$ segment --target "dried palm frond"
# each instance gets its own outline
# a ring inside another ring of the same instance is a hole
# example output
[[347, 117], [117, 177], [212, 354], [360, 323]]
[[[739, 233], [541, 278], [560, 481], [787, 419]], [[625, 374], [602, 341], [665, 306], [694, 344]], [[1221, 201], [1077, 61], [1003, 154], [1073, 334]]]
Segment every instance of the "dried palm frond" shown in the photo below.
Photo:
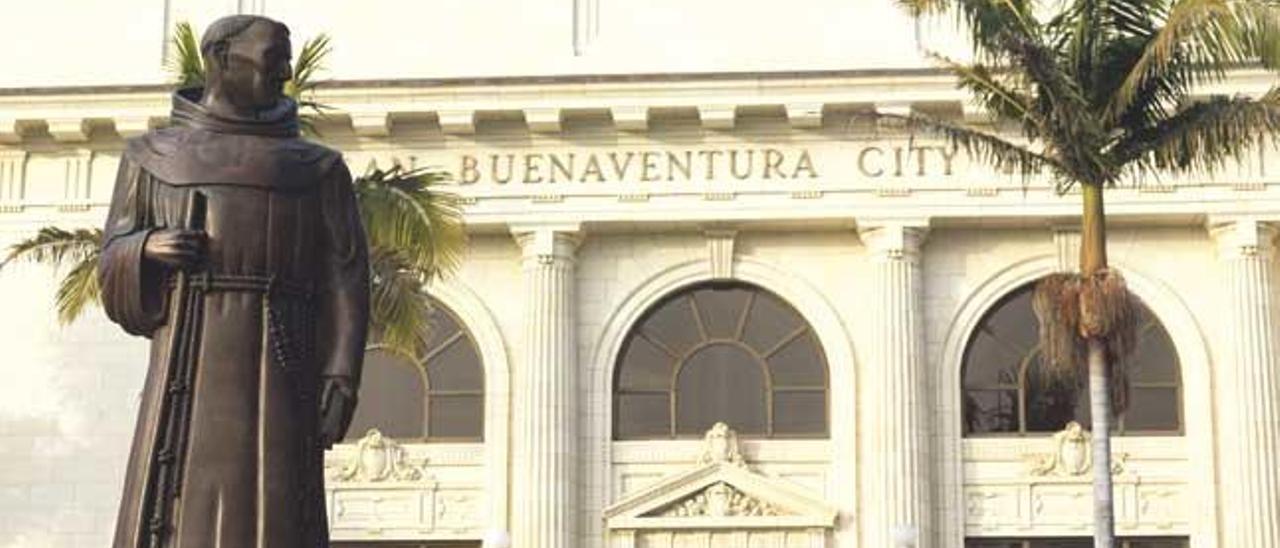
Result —
[[1120, 349], [1131, 348], [1134, 338], [1136, 310], [1123, 278], [1119, 273], [1109, 269], [1103, 269], [1090, 276], [1081, 278], [1079, 296], [1079, 331], [1081, 336], [1087, 338], [1100, 338], [1110, 340], [1119, 345]]
[[1078, 334], [1080, 280], [1077, 274], [1060, 273], [1047, 276], [1039, 281], [1033, 294], [1033, 309], [1039, 322], [1040, 345], [1044, 366], [1051, 377], [1081, 378], [1077, 374], [1085, 362], [1086, 349], [1085, 342]]
[[1080, 382], [1087, 378], [1087, 355], [1089, 338], [1103, 342], [1111, 383], [1113, 413], [1120, 414], [1127, 408], [1129, 391], [1128, 358], [1136, 346], [1137, 318], [1137, 303], [1127, 289], [1122, 276], [1111, 270], [1105, 270], [1087, 278], [1075, 273], [1060, 273], [1047, 276], [1037, 284], [1033, 299], [1033, 309], [1039, 321], [1040, 347], [1044, 367], [1050, 380], [1059, 379]]

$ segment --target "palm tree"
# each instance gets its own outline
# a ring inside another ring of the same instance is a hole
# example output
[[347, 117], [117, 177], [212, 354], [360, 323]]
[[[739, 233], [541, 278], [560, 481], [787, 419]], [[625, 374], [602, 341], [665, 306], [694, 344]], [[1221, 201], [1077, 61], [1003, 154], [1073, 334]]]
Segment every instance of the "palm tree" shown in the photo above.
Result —
[[938, 133], [984, 163], [1029, 175], [1047, 174], [1062, 194], [1078, 186], [1084, 200], [1079, 273], [1052, 275], [1038, 284], [1036, 298], [1044, 356], [1054, 373], [1074, 380], [1087, 373], [1094, 436], [1094, 546], [1109, 547], [1114, 543], [1114, 514], [1112, 510], [1110, 432], [1113, 413], [1123, 412], [1127, 401], [1124, 362], [1134, 343], [1134, 301], [1118, 272], [1108, 268], [1103, 190], [1161, 173], [1210, 173], [1280, 131], [1280, 87], [1260, 97], [1195, 95], [1197, 86], [1222, 81], [1232, 68], [1260, 64], [1273, 69], [1280, 65], [1280, 6], [1269, 0], [1070, 0], [1042, 6], [1031, 0], [898, 0], [914, 18], [953, 13], [973, 47], [973, 61], [961, 61], [930, 53], [992, 117], [1020, 129], [1020, 139], [922, 114], [895, 115], [913, 130]]
[[952, 14], [972, 45], [973, 61], [963, 62], [931, 53], [933, 60], [956, 77], [959, 85], [996, 119], [1021, 130], [1018, 138], [921, 114], [897, 115], [911, 129], [938, 133], [979, 160], [999, 168], [1016, 169], [1025, 178], [1037, 173], [1052, 177], [1060, 194], [1079, 186], [1083, 208], [1079, 273], [1047, 277], [1037, 286], [1036, 303], [1045, 358], [1058, 375], [1075, 380], [1087, 374], [1094, 434], [1095, 547], [1110, 547], [1114, 543], [1109, 431], [1114, 412], [1122, 412], [1127, 402], [1124, 361], [1134, 341], [1134, 304], [1119, 273], [1109, 268], [1106, 255], [1104, 189], [1165, 173], [1211, 173], [1280, 130], [1280, 88], [1274, 88], [1261, 97], [1195, 95], [1197, 86], [1223, 80], [1231, 68], [1261, 64], [1268, 69], [1280, 66], [1280, 5], [1271, 0], [1069, 0], [1044, 6], [1031, 0], [897, 0], [914, 18]]
[[[366, 231], [371, 258], [371, 346], [411, 356], [421, 355], [428, 335], [427, 312], [431, 304], [424, 289], [429, 282], [456, 269], [466, 240], [457, 196], [438, 190], [449, 177], [445, 173], [429, 169], [406, 169], [397, 165], [385, 170], [374, 168], [354, 180], [355, 192]], [[0, 264], [0, 270], [11, 263], [25, 261], [69, 269], [60, 282], [56, 298], [59, 319], [63, 324], [72, 322], [89, 306], [99, 302], [100, 294], [96, 273], [102, 239], [101, 229], [66, 229], [45, 226], [32, 237], [11, 246]], [[328, 109], [312, 99], [319, 83], [313, 80], [330, 50], [328, 36], [321, 35], [305, 42], [296, 60], [293, 79], [286, 86], [286, 94], [295, 99], [306, 112], [300, 116], [305, 134], [317, 135], [314, 122]], [[178, 88], [203, 85], [204, 67], [199, 51], [199, 39], [188, 23], [180, 23], [175, 27], [169, 69]]]

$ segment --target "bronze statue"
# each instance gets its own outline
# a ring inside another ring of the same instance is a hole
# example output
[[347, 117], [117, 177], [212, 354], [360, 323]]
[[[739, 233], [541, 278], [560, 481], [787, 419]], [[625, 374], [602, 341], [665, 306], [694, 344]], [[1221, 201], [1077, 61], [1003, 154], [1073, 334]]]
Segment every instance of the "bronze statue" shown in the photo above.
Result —
[[109, 317], [131, 334], [152, 338], [150, 361], [114, 539], [114, 548], [311, 548], [328, 546], [323, 480], [323, 450], [344, 436], [356, 403], [368, 318], [368, 270], [366, 245], [348, 170], [337, 152], [300, 139], [296, 104], [282, 94], [283, 84], [291, 77], [289, 31], [283, 24], [262, 17], [233, 15], [214, 22], [200, 43], [208, 74], [205, 89], [182, 89], [173, 95], [172, 125], [129, 141], [122, 159], [107, 223], [100, 273], [104, 304]]

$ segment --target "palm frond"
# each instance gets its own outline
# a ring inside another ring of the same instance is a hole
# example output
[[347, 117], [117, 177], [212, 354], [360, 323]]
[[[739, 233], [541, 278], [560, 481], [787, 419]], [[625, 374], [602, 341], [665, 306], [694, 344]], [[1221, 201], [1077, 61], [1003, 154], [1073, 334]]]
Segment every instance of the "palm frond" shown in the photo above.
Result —
[[422, 356], [429, 334], [429, 318], [430, 302], [425, 292], [423, 279], [400, 253], [386, 248], [374, 247], [370, 249], [371, 282], [370, 287], [370, 346], [382, 347], [405, 356]]
[[1110, 153], [1117, 165], [1128, 165], [1131, 172], [1186, 172], [1199, 171], [1211, 173], [1240, 157], [1262, 141], [1265, 135], [1280, 134], [1280, 87], [1275, 87], [1260, 99], [1218, 96], [1194, 103], [1166, 120], [1127, 136]]
[[285, 85], [285, 94], [294, 100], [303, 112], [298, 116], [303, 134], [313, 137], [321, 136], [317, 123], [323, 119], [332, 108], [313, 100], [313, 96], [320, 83], [314, 77], [326, 68], [324, 64], [325, 58], [331, 53], [330, 36], [322, 33], [304, 42], [294, 64], [292, 77]]
[[1165, 77], [1171, 71], [1177, 71], [1188, 85], [1220, 80], [1229, 66], [1259, 62], [1270, 68], [1280, 67], [1280, 5], [1269, 1], [1239, 0], [1177, 0], [1163, 17], [1164, 24], [1149, 42], [1143, 54], [1128, 71], [1123, 84], [1116, 92], [1107, 113], [1114, 118], [1127, 110], [1149, 80]]
[[0, 261], [0, 270], [12, 262], [27, 262], [51, 266], [57, 269], [69, 266], [68, 272], [62, 279], [56, 294], [56, 304], [60, 322], [64, 324], [71, 323], [90, 305], [99, 302], [100, 296], [97, 274], [103, 232], [99, 229], [82, 229], [68, 230], [56, 227], [44, 227], [33, 237], [11, 245], [4, 261]]
[[902, 120], [908, 131], [934, 133], [963, 150], [972, 158], [992, 166], [998, 170], [1012, 170], [1018, 172], [1026, 183], [1031, 176], [1047, 172], [1057, 177], [1065, 173], [1065, 168], [1051, 158], [1022, 145], [1007, 140], [997, 135], [948, 121], [925, 115], [912, 113], [907, 115], [891, 114], [877, 114], [876, 117]]
[[176, 25], [171, 42], [170, 56], [167, 62], [167, 68], [174, 82], [180, 88], [197, 87], [204, 85], [205, 71], [199, 47], [199, 39], [191, 26], [188, 22], [181, 22]]
[[321, 116], [330, 108], [311, 99], [320, 83], [314, 77], [326, 68], [324, 64], [326, 58], [331, 53], [330, 36], [322, 33], [306, 41], [300, 50], [293, 67], [293, 77], [285, 84], [285, 94], [295, 100], [302, 109], [309, 110], [313, 115]]
[[958, 87], [968, 91], [975, 97], [978, 103], [999, 118], [1015, 121], [1034, 128], [1034, 135], [1043, 134], [1043, 121], [1033, 109], [1033, 100], [1025, 91], [1007, 83], [1008, 77], [1003, 78], [991, 68], [983, 64], [966, 64], [930, 51], [928, 56], [958, 79]]
[[355, 180], [355, 190], [370, 247], [397, 251], [409, 266], [428, 281], [457, 267], [465, 242], [465, 237], [459, 200], [456, 195], [439, 190], [439, 186], [447, 180], [447, 174], [429, 169], [405, 169], [398, 165], [385, 170], [374, 168]]
[[75, 264], [62, 279], [56, 294], [56, 305], [60, 323], [65, 324], [71, 323], [79, 317], [88, 306], [99, 303], [101, 296], [101, 290], [97, 273], [99, 258], [95, 255], [90, 259], [83, 260]]
[[77, 264], [97, 257], [103, 238], [102, 229], [80, 229], [68, 230], [57, 227], [50, 226], [41, 228], [35, 236], [18, 242], [10, 246], [4, 259], [0, 261], [0, 269], [13, 262], [24, 261], [58, 267], [68, 264]]
[[997, 62], [1005, 57], [1002, 36], [1012, 34], [1029, 37], [1039, 32], [1039, 25], [1034, 16], [1034, 2], [1030, 0], [896, 0], [897, 5], [915, 18], [938, 17], [951, 13], [955, 18], [956, 26], [969, 33], [974, 55], [981, 62]]

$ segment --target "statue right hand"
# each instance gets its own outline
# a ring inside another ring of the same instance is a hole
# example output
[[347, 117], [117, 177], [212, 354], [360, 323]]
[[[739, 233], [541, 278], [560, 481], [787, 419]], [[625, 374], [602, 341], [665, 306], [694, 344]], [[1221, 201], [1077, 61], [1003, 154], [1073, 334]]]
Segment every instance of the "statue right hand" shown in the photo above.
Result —
[[143, 250], [144, 257], [150, 260], [172, 268], [184, 269], [196, 265], [204, 259], [207, 242], [207, 236], [205, 231], [170, 228], [154, 230], [147, 238]]

